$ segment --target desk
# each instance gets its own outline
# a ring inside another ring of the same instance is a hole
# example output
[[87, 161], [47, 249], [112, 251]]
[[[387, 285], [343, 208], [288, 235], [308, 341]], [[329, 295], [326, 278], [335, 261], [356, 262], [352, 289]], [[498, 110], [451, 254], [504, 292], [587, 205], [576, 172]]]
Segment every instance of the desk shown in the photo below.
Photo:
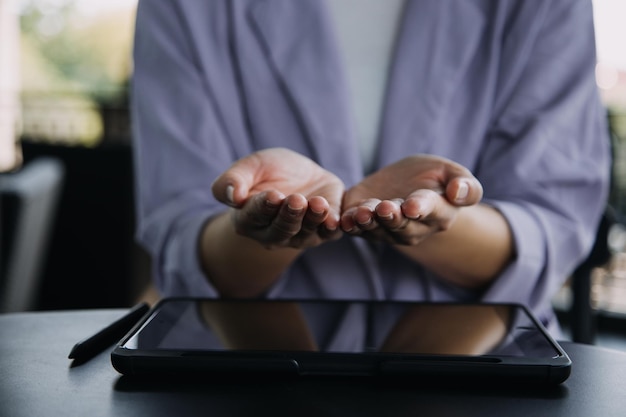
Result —
[[585, 345], [562, 343], [573, 362], [572, 375], [564, 384], [548, 392], [536, 389], [436, 387], [428, 386], [386, 386], [360, 380], [243, 381], [239, 383], [218, 381], [189, 384], [136, 383], [123, 378], [112, 368], [108, 351], [79, 366], [72, 367], [67, 355], [74, 343], [123, 315], [124, 310], [91, 310], [70, 312], [21, 313], [0, 315], [0, 416], [82, 416], [247, 416], [382, 416], [531, 416], [606, 417], [626, 415], [626, 353]]

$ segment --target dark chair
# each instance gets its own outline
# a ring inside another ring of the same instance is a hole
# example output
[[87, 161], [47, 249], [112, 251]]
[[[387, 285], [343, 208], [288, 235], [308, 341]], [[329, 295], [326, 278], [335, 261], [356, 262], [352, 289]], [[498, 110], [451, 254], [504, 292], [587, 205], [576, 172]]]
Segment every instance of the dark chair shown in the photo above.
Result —
[[572, 275], [570, 283], [571, 287], [572, 303], [570, 309], [572, 340], [581, 343], [591, 344], [595, 343], [596, 325], [596, 313], [591, 299], [592, 289], [592, 275], [593, 269], [608, 264], [615, 250], [610, 243], [610, 237], [613, 232], [619, 232], [622, 223], [612, 206], [607, 206], [598, 228], [594, 245], [589, 255], [576, 269]]
[[51, 230], [49, 255], [43, 267], [38, 302], [39, 310], [56, 310], [125, 307], [132, 305], [143, 284], [144, 276], [140, 271], [138, 246], [134, 241], [134, 192], [132, 170], [132, 150], [130, 144], [104, 141], [96, 147], [68, 146], [38, 142], [23, 137], [22, 146], [25, 161], [32, 161], [44, 157], [55, 158], [63, 163], [65, 174], [54, 226]]
[[49, 239], [62, 186], [64, 175], [64, 168], [61, 162], [52, 158], [39, 158], [28, 163], [18, 171], [0, 175], [0, 312], [25, 311], [35, 309], [41, 278], [41, 272], [48, 250]]

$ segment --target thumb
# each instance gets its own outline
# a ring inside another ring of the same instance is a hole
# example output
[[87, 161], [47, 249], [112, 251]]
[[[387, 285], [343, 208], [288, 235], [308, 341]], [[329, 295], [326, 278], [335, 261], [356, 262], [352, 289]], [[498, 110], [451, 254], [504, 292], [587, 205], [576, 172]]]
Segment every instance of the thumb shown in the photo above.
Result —
[[231, 175], [224, 173], [217, 178], [213, 183], [211, 187], [214, 197], [219, 201], [233, 207], [240, 207], [245, 201], [248, 193], [248, 189], [244, 182], [237, 176]]
[[211, 187], [214, 197], [219, 201], [233, 207], [240, 207], [247, 199], [249, 194], [249, 190], [253, 187], [257, 171], [259, 168], [258, 164], [254, 158], [246, 157], [237, 161], [229, 168], [215, 179]]
[[458, 206], [470, 206], [479, 203], [483, 195], [483, 189], [481, 184], [474, 176], [459, 176], [449, 181], [446, 187], [446, 197], [451, 204]]

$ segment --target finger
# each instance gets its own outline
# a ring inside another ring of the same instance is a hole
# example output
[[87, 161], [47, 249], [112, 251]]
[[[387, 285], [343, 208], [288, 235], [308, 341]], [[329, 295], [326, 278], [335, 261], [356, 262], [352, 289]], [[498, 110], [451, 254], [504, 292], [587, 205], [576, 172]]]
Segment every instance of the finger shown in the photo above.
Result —
[[303, 220], [301, 232], [299, 234], [300, 239], [305, 240], [310, 236], [316, 235], [323, 240], [334, 240], [340, 237], [342, 233], [340, 226], [340, 219], [338, 214], [332, 210], [328, 201], [324, 198], [320, 196], [309, 198], [308, 205], [308, 209]]
[[356, 211], [356, 206], [347, 210], [342, 214], [340, 218], [340, 222], [341, 228], [344, 232], [352, 234], [358, 234], [359, 230], [354, 219], [354, 214]]
[[245, 202], [248, 197], [249, 191], [253, 183], [236, 172], [226, 172], [218, 177], [211, 186], [212, 193], [217, 200], [232, 207], [240, 207]]
[[302, 224], [302, 230], [310, 232], [317, 232], [318, 227], [324, 223], [329, 213], [329, 205], [326, 199], [322, 197], [317, 196], [309, 199], [308, 204], [308, 208], [305, 214]]
[[405, 228], [409, 220], [409, 219], [402, 214], [401, 203], [396, 200], [383, 200], [375, 209], [376, 220], [379, 225], [390, 231], [395, 231]]
[[477, 204], [482, 199], [483, 191], [482, 185], [475, 177], [461, 176], [453, 179], [448, 182], [445, 192], [448, 201], [453, 204], [459, 206], [467, 206]]
[[401, 205], [401, 208], [403, 215], [412, 220], [417, 220], [429, 215], [430, 215], [438, 201], [442, 199], [441, 195], [434, 191], [426, 189], [420, 189], [410, 194]]
[[330, 203], [326, 198], [319, 196], [314, 196], [309, 199], [309, 209], [302, 228], [314, 231], [319, 234], [322, 239], [335, 239], [341, 235], [340, 224], [340, 217], [337, 210], [332, 207]]
[[337, 187], [334, 193], [330, 193], [326, 198], [329, 205], [328, 214], [324, 222], [324, 227], [330, 232], [334, 232], [341, 228], [341, 214], [342, 206], [343, 186]]
[[248, 236], [250, 236], [260, 228], [264, 228], [270, 225], [278, 214], [285, 196], [276, 191], [267, 191], [256, 195], [249, 199], [241, 209], [235, 211], [235, 227], [238, 233]]
[[341, 231], [341, 220], [339, 214], [331, 209], [328, 214], [323, 224], [323, 228], [325, 229], [325, 233], [333, 234], [337, 231]]
[[362, 231], [369, 231], [375, 229], [378, 225], [375, 218], [375, 210], [379, 203], [380, 204], [381, 200], [377, 199], [368, 199], [363, 202], [358, 206], [357, 206], [353, 216], [356, 224]]
[[215, 179], [211, 187], [214, 196], [219, 201], [234, 207], [238, 207], [243, 204], [248, 197], [249, 190], [253, 187], [256, 178], [262, 168], [258, 159], [251, 154], [234, 162], [228, 169]]
[[300, 232], [302, 227], [302, 223], [307, 210], [308, 204], [306, 198], [300, 194], [293, 194], [285, 198], [277, 216], [275, 217], [266, 234], [268, 243], [280, 243], [288, 240]]
[[438, 230], [444, 230], [448, 229], [456, 215], [458, 208], [450, 204], [447, 199], [443, 196], [430, 190], [421, 189], [411, 194], [402, 205], [402, 210], [406, 217], [420, 221], [416, 223], [423, 223], [428, 224]]
[[329, 240], [337, 240], [343, 235], [343, 231], [340, 227], [340, 221], [335, 221], [333, 226], [328, 226], [324, 223], [323, 227], [319, 227], [318, 234], [320, 238], [326, 241]]

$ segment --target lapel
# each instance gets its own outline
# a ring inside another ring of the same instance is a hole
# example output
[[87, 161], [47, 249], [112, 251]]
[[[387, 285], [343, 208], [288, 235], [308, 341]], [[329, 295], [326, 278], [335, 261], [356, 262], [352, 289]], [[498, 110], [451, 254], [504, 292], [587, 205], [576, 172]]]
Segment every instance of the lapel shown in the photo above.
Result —
[[476, 53], [485, 28], [485, 14], [474, 1], [465, 0], [455, 1], [428, 0], [408, 1], [396, 45], [395, 57], [390, 71], [382, 122], [381, 139], [386, 145], [378, 148], [379, 166], [387, 164], [409, 154], [436, 152], [432, 145], [442, 133], [453, 115], [447, 111], [455, 91], [462, 86], [462, 78]]
[[[486, 27], [484, 12], [475, 1], [408, 0], [397, 41], [386, 94], [380, 141], [386, 144], [378, 148], [379, 167], [413, 153], [435, 151], [432, 146], [453, 116], [446, 111], [455, 92], [476, 53]], [[294, 113], [299, 122], [312, 157], [323, 166], [336, 173], [350, 186], [362, 176], [362, 168], [352, 126], [345, 77], [330, 16], [324, 2], [317, 0], [255, 0], [250, 11], [250, 22], [293, 108]]]
[[340, 59], [331, 18], [323, 1], [315, 0], [257, 0], [250, 11], [250, 21], [256, 35], [259, 39], [291, 105], [301, 127], [312, 157], [325, 167], [334, 172], [345, 181], [347, 185], [354, 183], [361, 175], [361, 163], [359, 159], [350, 117], [345, 75]]

